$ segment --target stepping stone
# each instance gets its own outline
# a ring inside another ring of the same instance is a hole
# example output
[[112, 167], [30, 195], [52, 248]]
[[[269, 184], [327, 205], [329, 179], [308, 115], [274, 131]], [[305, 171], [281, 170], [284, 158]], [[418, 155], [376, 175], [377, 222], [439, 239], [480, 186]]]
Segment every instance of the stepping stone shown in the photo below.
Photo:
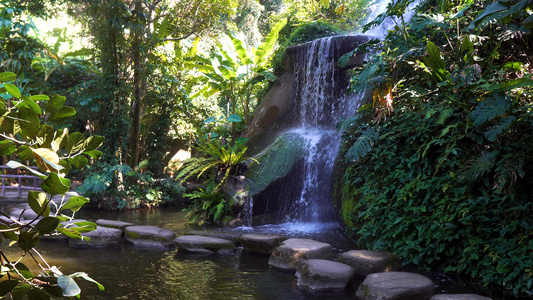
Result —
[[293, 239], [295, 238], [286, 240], [278, 247], [273, 251], [268, 262], [271, 267], [284, 271], [296, 271], [296, 268], [299, 261], [305, 259], [332, 259], [332, 248], [329, 244], [307, 239]]
[[114, 228], [124, 231], [125, 228], [129, 226], [134, 226], [135, 224], [122, 221], [110, 220], [102, 219], [98, 219], [95, 223], [99, 226]]
[[174, 245], [175, 233], [168, 229], [161, 228], [154, 226], [130, 226], [125, 228], [124, 236], [126, 241], [133, 243], [134, 247], [145, 248], [155, 248], [166, 249], [170, 248]]
[[81, 239], [77, 239], [69, 238], [69, 245], [72, 247], [82, 248], [89, 247], [105, 247], [118, 245], [122, 239], [122, 230], [114, 228], [104, 227], [102, 226], [93, 231], [82, 233], [83, 236], [91, 238], [89, 242]]
[[382, 273], [376, 273], [368, 275], [358, 289], [356, 293], [356, 298], [363, 300], [388, 300], [411, 299], [428, 299], [435, 293], [435, 285], [430, 279], [422, 275], [408, 272], [384, 272]]
[[241, 233], [231, 232], [216, 231], [208, 230], [196, 230], [194, 231], [189, 231], [188, 230], [187, 235], [197, 235], [211, 237], [223, 239], [232, 241], [234, 243], [238, 243], [242, 235]]
[[[33, 210], [29, 209], [14, 209], [10, 214], [11, 217], [17, 220], [21, 215], [22, 213], [22, 218], [20, 219], [29, 220], [34, 220], [38, 216]], [[43, 218], [41, 217], [37, 218], [39, 219]]]
[[182, 251], [195, 253], [206, 254], [235, 254], [235, 247], [233, 242], [225, 239], [204, 236], [198, 235], [186, 235], [178, 237], [174, 240], [176, 244], [178, 251]]
[[492, 298], [482, 296], [474, 294], [440, 294], [434, 296], [429, 299], [432, 300], [492, 300]]
[[400, 261], [396, 255], [387, 252], [377, 251], [357, 250], [353, 250], [341, 254], [338, 258], [338, 262], [340, 262], [349, 265], [354, 268], [357, 275], [365, 277], [369, 274], [394, 271], [400, 270], [401, 265]]
[[241, 236], [240, 242], [246, 252], [254, 253], [258, 254], [271, 255], [272, 253], [286, 238], [285, 236], [273, 234], [245, 234]]
[[354, 276], [356, 271], [351, 266], [341, 263], [333, 261], [318, 259], [311, 259], [309, 260], [302, 260], [298, 265], [296, 274], [298, 286], [314, 292], [331, 291], [343, 291]]

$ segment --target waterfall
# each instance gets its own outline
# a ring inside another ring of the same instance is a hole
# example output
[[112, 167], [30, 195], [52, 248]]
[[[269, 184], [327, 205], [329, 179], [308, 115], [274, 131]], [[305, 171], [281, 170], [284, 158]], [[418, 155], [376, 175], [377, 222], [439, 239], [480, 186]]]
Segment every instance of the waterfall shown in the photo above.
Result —
[[[341, 135], [334, 127], [340, 118], [354, 115], [364, 96], [347, 94], [350, 78], [346, 69], [342, 69], [337, 63], [340, 57], [373, 38], [383, 38], [395, 22], [386, 22], [367, 35], [334, 36], [309, 42], [288, 48], [285, 54], [285, 71], [280, 77], [275, 87], [267, 95], [256, 111], [253, 123], [248, 129], [247, 136], [254, 140], [258, 155], [263, 155], [275, 161], [279, 160], [282, 164], [275, 164], [271, 173], [260, 173], [270, 168], [257, 167], [254, 178], [257, 189], [254, 193], [253, 216], [264, 215], [263, 224], [283, 222], [306, 224], [305, 227], [312, 227], [309, 223], [321, 223], [335, 221], [336, 217], [330, 195], [334, 165], [341, 141]], [[352, 58], [346, 68], [352, 68], [363, 63], [365, 57], [361, 55]], [[375, 15], [384, 12], [388, 3], [393, 0], [383, 0]], [[270, 156], [270, 153], [285, 153], [284, 158], [290, 158], [293, 163], [289, 164], [280, 157]], [[282, 145], [287, 145], [290, 150], [285, 150], [276, 141], [283, 141]], [[403, 18], [409, 21], [411, 13]], [[280, 171], [280, 165], [288, 167]], [[269, 183], [264, 185], [263, 178]]]
[[300, 181], [302, 189], [298, 199], [287, 205], [286, 220], [293, 222], [325, 222], [334, 220], [335, 215], [330, 199], [330, 188], [334, 162], [338, 152], [341, 138], [340, 133], [336, 131], [335, 124], [339, 117], [354, 113], [358, 105], [358, 98], [346, 95], [349, 83], [336, 65], [337, 58], [343, 53], [339, 53], [333, 37], [313, 41], [299, 46], [293, 63], [294, 73], [292, 113], [294, 127], [289, 131], [305, 138], [307, 145], [307, 153], [303, 161], [303, 168]]

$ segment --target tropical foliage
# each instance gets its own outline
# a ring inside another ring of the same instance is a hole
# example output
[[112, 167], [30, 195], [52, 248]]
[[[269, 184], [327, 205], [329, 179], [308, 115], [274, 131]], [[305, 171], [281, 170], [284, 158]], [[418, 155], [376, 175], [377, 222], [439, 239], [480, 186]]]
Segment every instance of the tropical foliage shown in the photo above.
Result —
[[[484, 284], [498, 284], [515, 293], [533, 294], [533, 261], [529, 253], [533, 243], [533, 195], [530, 187], [533, 183], [533, 152], [529, 146], [533, 131], [533, 89], [531, 52], [532, 44], [527, 0], [485, 5], [481, 2], [466, 2], [459, 5], [446, 1], [425, 3], [410, 24], [402, 23], [381, 42], [375, 42], [379, 50], [369, 56], [368, 61], [354, 76], [353, 89], [362, 92], [370, 86], [375, 92], [370, 101], [360, 109], [359, 115], [339, 122], [339, 127], [345, 129], [342, 154], [346, 171], [341, 181], [341, 201], [339, 205], [350, 233], [363, 248], [390, 251], [399, 255], [408, 263], [465, 275]], [[388, 15], [396, 15], [402, 0], [389, 5]]]
[[[54, 129], [58, 123], [72, 116], [76, 113], [72, 107], [64, 106], [65, 98], [61, 96], [33, 95], [16, 85], [16, 74], [4, 71], [0, 76], [0, 137], [0, 156], [17, 156], [16, 160], [9, 161], [7, 165], [12, 168], [23, 168], [42, 179], [41, 191], [29, 191], [27, 203], [36, 216], [30, 220], [24, 221], [21, 214], [17, 219], [4, 214], [0, 222], [0, 231], [11, 247], [19, 247], [23, 252], [23, 256], [29, 255], [40, 273], [35, 274], [24, 264], [0, 250], [1, 260], [1, 275], [7, 279], [2, 282], [1, 296], [9, 294], [15, 299], [50, 299], [50, 296], [79, 296], [81, 290], [73, 279], [80, 278], [96, 283], [103, 291], [103, 286], [92, 279], [85, 273], [79, 272], [68, 275], [63, 274], [58, 267], [49, 265], [36, 248], [42, 236], [63, 234], [71, 238], [89, 240], [81, 234], [96, 229], [96, 224], [89, 222], [72, 222], [75, 214], [89, 199], [69, 191], [71, 182], [66, 176], [72, 168], [83, 169], [90, 160], [98, 159], [103, 154], [98, 149], [104, 141], [103, 137], [97, 135], [86, 137], [78, 132], [69, 132], [68, 128]], [[40, 169], [38, 171], [28, 167], [28, 162], [34, 162]], [[52, 201], [52, 196], [61, 196], [61, 201]]]

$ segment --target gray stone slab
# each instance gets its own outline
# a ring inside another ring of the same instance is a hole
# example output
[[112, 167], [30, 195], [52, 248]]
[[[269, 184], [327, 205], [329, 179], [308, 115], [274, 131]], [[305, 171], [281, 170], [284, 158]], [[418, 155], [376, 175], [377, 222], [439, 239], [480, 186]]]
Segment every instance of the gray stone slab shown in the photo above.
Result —
[[236, 244], [239, 242], [242, 235], [241, 233], [232, 232], [228, 232], [209, 230], [195, 230], [193, 231], [189, 231], [188, 230], [187, 235], [197, 235], [211, 237], [229, 240]]
[[328, 260], [332, 258], [332, 248], [329, 244], [307, 239], [287, 239], [278, 247], [273, 251], [268, 262], [270, 266], [276, 269], [286, 271], [296, 271], [296, 268], [299, 261], [305, 259], [324, 259]]
[[258, 254], [271, 255], [274, 250], [284, 241], [287, 240], [285, 236], [273, 234], [245, 234], [241, 236], [240, 242], [246, 252], [254, 253]]
[[432, 300], [492, 300], [492, 298], [487, 297], [474, 294], [440, 294], [434, 296], [429, 299]]
[[195, 253], [208, 254], [231, 254], [235, 253], [235, 247], [233, 241], [217, 238], [198, 235], [186, 235], [178, 237], [174, 240], [177, 247], [178, 251], [182, 251]]
[[394, 271], [398, 271], [401, 267], [401, 263], [399, 259], [396, 255], [387, 252], [377, 251], [357, 250], [353, 250], [341, 254], [338, 258], [339, 262], [352, 266], [355, 270], [356, 274], [360, 276], [367, 276], [368, 274]]
[[376, 273], [368, 275], [358, 289], [356, 293], [356, 298], [363, 300], [392, 300], [415, 299], [428, 299], [435, 293], [435, 285], [430, 279], [422, 275], [408, 272], [384, 272], [382, 273]]
[[175, 233], [168, 229], [161, 228], [154, 226], [130, 226], [125, 228], [124, 236], [126, 241], [133, 243], [135, 247], [144, 248], [155, 248], [166, 249], [170, 248], [174, 246]]
[[331, 291], [341, 291], [345, 289], [355, 274], [355, 270], [351, 266], [341, 263], [329, 260], [315, 259], [311, 259], [309, 260], [302, 260], [298, 265], [296, 274], [298, 286], [314, 292]]
[[90, 238], [91, 240], [87, 241], [80, 239], [69, 239], [69, 245], [72, 247], [82, 248], [87, 247], [103, 247], [114, 246], [118, 245], [122, 239], [122, 230], [114, 228], [104, 227], [102, 226], [93, 231], [82, 233], [83, 236]]
[[135, 224], [122, 221], [110, 220], [102, 219], [98, 219], [95, 223], [99, 226], [101, 226], [119, 229], [123, 231], [124, 231], [125, 228], [129, 226], [134, 226]]

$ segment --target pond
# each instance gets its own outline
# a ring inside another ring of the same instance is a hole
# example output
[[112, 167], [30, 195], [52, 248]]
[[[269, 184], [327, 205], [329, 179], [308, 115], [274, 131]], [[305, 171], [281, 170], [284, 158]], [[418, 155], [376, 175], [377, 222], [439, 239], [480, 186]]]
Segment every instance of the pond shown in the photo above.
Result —
[[[61, 271], [66, 274], [81, 271], [85, 272], [105, 286], [106, 291], [99, 291], [96, 285], [80, 280], [82, 299], [178, 299], [186, 300], [207, 299], [353, 299], [354, 292], [315, 294], [305, 292], [297, 288], [295, 274], [282, 272], [269, 268], [267, 256], [252, 255], [240, 252], [236, 255], [199, 255], [179, 253], [175, 251], [136, 249], [131, 244], [122, 244], [116, 247], [83, 249], [71, 248], [64, 242], [42, 241], [38, 248], [51, 265], [61, 266]], [[184, 213], [178, 208], [165, 208], [165, 209], [119, 212], [81, 211], [76, 217], [94, 221], [100, 218], [125, 221], [140, 225], [152, 225], [170, 229], [181, 235], [191, 230], [197, 230], [201, 228], [188, 225]], [[304, 237], [330, 243], [336, 253], [356, 249], [354, 245], [342, 235], [342, 230], [335, 222], [324, 224], [295, 224], [273, 225], [250, 228], [224, 229], [233, 231], [278, 233], [293, 237]], [[489, 291], [472, 291], [470, 287], [458, 283], [445, 276], [437, 274], [426, 274], [438, 284], [437, 291], [464, 292], [472, 292], [486, 295]]]

